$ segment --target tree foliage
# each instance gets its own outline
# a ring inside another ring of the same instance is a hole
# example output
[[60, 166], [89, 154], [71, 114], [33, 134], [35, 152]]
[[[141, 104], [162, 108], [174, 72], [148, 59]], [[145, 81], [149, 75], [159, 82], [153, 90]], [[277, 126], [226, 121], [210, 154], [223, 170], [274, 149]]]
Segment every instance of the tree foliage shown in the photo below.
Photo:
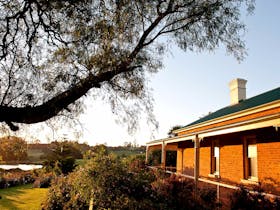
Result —
[[82, 97], [88, 95], [92, 97], [100, 96], [110, 102], [113, 112], [121, 116], [120, 121], [130, 120], [130, 129], [134, 126], [140, 116], [141, 111], [147, 111], [149, 119], [153, 119], [151, 98], [147, 84], [147, 76], [158, 71], [162, 66], [163, 55], [168, 51], [168, 46], [175, 44], [183, 50], [200, 51], [207, 50], [211, 51], [224, 45], [228, 53], [232, 54], [239, 60], [243, 59], [245, 52], [245, 48], [242, 36], [245, 27], [240, 18], [241, 8], [246, 7], [251, 11], [254, 5], [254, 0], [158, 0], [154, 1], [148, 0], [99, 0], [95, 1], [79, 0], [54, 0], [50, 1], [40, 0], [9, 0], [0, 2], [0, 122], [5, 122], [13, 131], [18, 129], [17, 123], [25, 123], [30, 124], [47, 120], [57, 115], [83, 112]]
[[77, 147], [77, 143], [73, 142], [63, 141], [64, 142], [60, 142], [54, 141], [56, 142], [52, 142], [50, 146], [50, 150], [46, 156], [46, 160], [47, 159], [44, 163], [48, 170], [53, 171], [57, 174], [68, 174], [68, 173], [73, 171], [76, 166], [75, 160], [77, 159], [81, 159], [83, 156], [81, 152]]
[[175, 135], [173, 132], [173, 131], [181, 128], [185, 126], [179, 125], [174, 125], [176, 126], [172, 126], [169, 130], [168, 133], [168, 137], [174, 137]]
[[19, 161], [26, 160], [27, 158], [27, 142], [23, 139], [19, 137], [11, 136], [7, 136], [9, 137], [4, 137], [0, 138], [0, 159], [4, 161]]

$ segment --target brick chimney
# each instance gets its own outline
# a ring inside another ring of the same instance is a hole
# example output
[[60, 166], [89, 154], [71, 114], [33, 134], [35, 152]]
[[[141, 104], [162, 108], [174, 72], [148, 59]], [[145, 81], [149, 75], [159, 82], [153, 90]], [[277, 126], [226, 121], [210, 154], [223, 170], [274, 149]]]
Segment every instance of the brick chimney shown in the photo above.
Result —
[[233, 80], [229, 83], [230, 91], [230, 98], [231, 102], [230, 105], [238, 104], [241, 101], [246, 99], [246, 86], [247, 80], [238, 78]]

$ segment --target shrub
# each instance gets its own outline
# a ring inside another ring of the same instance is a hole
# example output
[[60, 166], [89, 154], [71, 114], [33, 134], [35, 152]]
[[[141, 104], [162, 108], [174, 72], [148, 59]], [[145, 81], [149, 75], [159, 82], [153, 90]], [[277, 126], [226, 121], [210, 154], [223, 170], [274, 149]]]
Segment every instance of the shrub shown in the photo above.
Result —
[[206, 210], [215, 209], [221, 205], [216, 201], [216, 192], [212, 190], [208, 189], [200, 189], [196, 198], [194, 195], [194, 183], [192, 180], [188, 180], [182, 177], [177, 176], [173, 174], [172, 176], [162, 178], [158, 177], [157, 181], [153, 183], [153, 188], [157, 193], [158, 203], [161, 203], [160, 209], [189, 209], [198, 210], [202, 209]]
[[0, 177], [0, 189], [6, 188], [7, 186], [7, 182], [5, 178], [4, 177]]
[[137, 172], [128, 170], [129, 167], [120, 159], [111, 155], [95, 155], [93, 159], [89, 160], [87, 164], [83, 168], [79, 168], [75, 171], [67, 176], [67, 178], [62, 177], [53, 182], [49, 192], [48, 198], [44, 204], [44, 209], [72, 209], [87, 209], [91, 199], [92, 201], [93, 208], [104, 209], [155, 209], [152, 199], [155, 194], [152, 190], [151, 185], [155, 178], [150, 171], [146, 169], [140, 170]]
[[2, 176], [1, 178], [0, 176], [0, 189], [26, 184], [33, 183], [35, 179], [32, 173], [33, 172], [27, 172], [19, 170], [9, 170], [8, 172], [4, 172]]
[[[148, 164], [152, 166], [157, 166], [161, 165], [161, 155], [162, 151], [158, 149], [156, 150], [151, 151], [148, 157]], [[176, 151], [166, 151], [166, 166], [176, 167], [177, 153]]]
[[247, 188], [241, 187], [240, 190], [235, 191], [232, 195], [231, 198], [231, 209], [234, 210], [240, 210], [253, 209], [257, 210], [268, 209], [275, 210], [280, 209], [280, 199], [278, 198], [274, 198], [266, 196], [261, 188], [256, 188], [255, 187], [254, 192], [250, 192]]
[[52, 173], [46, 173], [48, 174], [43, 174], [37, 178], [36, 179], [33, 184], [33, 187], [38, 188], [47, 188], [51, 186], [51, 181], [52, 181], [54, 177]]
[[216, 198], [216, 194], [211, 191], [201, 191], [197, 200], [194, 200], [193, 191], [193, 183], [175, 175], [170, 176], [160, 170], [154, 171], [148, 169], [145, 165], [143, 157], [132, 159], [129, 165], [121, 159], [101, 152], [100, 154], [96, 153], [92, 159], [87, 161], [87, 164], [77, 169], [66, 177], [58, 177], [52, 184], [50, 189], [48, 198], [43, 205], [44, 209], [88, 209], [90, 201], [94, 209], [152, 209], [213, 209], [217, 207]]
[[72, 176], [76, 174], [73, 173], [73, 175], [70, 174], [68, 177], [63, 177], [61, 176], [54, 179], [48, 193], [47, 199], [42, 205], [42, 209], [45, 210], [62, 209], [60, 210], [75, 209], [80, 209], [78, 210], [88, 209], [89, 205], [89, 202], [84, 200], [80, 194], [74, 190], [74, 185], [73, 187], [74, 180], [78, 177]]
[[161, 164], [161, 150], [154, 150], [149, 154], [148, 159], [148, 164], [153, 166], [157, 166]]

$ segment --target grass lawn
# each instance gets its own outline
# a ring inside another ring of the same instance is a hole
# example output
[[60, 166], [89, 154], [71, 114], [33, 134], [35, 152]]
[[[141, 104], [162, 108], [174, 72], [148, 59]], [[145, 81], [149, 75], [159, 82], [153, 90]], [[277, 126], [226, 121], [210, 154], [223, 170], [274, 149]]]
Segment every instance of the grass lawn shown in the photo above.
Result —
[[144, 154], [139, 151], [127, 150], [114, 150], [116, 151], [111, 151], [109, 152], [113, 154], [121, 157], [124, 156], [126, 157], [139, 155]]
[[3, 210], [11, 210], [15, 209], [28, 210], [37, 210], [41, 209], [41, 204], [45, 199], [47, 197], [47, 193], [48, 189], [42, 188], [32, 188], [31, 184], [27, 185], [24, 185], [16, 187], [13, 187], [5, 189], [0, 189], [0, 196], [2, 197], [0, 200], [0, 209]]

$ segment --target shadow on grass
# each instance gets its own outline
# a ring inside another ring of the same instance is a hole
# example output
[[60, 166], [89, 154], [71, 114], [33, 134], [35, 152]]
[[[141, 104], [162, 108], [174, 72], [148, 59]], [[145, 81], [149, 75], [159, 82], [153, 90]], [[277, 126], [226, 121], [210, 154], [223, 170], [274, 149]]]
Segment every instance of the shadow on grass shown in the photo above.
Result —
[[24, 194], [26, 194], [26, 191], [33, 188], [31, 184], [27, 185], [25, 185], [8, 188], [4, 189], [0, 189], [0, 197], [1, 195], [0, 204], [0, 209], [18, 209], [18, 205], [26, 203], [25, 202], [20, 200], [19, 197]]

